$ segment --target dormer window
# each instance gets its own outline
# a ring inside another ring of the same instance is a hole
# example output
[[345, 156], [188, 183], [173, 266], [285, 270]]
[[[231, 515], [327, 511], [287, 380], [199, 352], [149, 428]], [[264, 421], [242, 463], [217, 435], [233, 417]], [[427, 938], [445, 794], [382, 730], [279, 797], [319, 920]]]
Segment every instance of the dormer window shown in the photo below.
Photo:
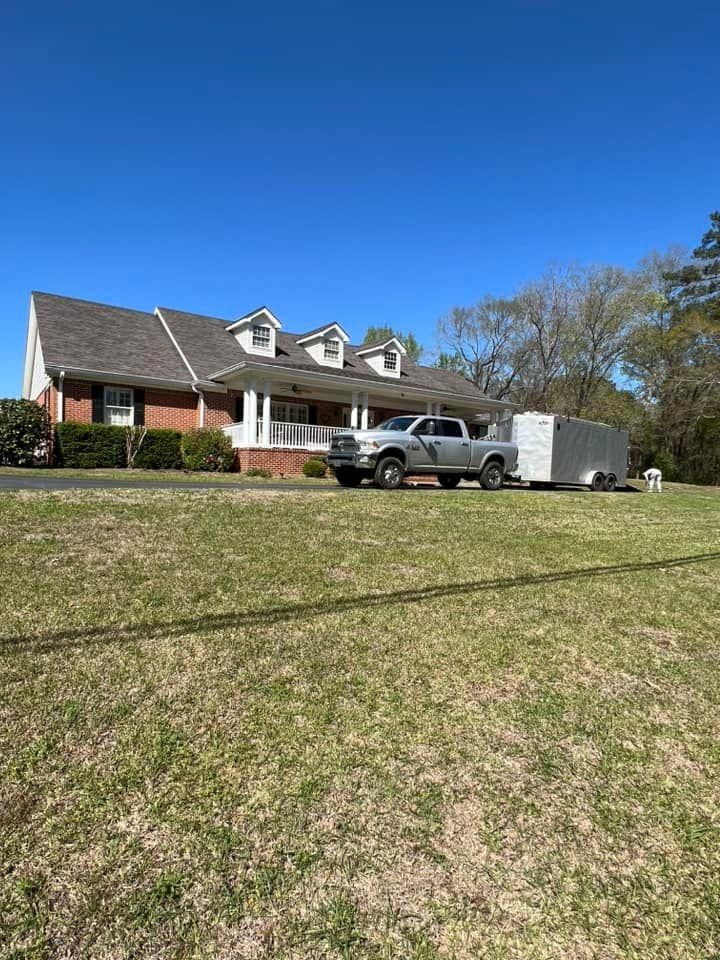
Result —
[[341, 353], [340, 354], [341, 346], [340, 341], [333, 339], [324, 340], [323, 351], [323, 356], [325, 361], [336, 363], [340, 359]]
[[402, 374], [401, 365], [401, 358], [407, 354], [403, 344], [394, 336], [387, 339], [364, 344], [356, 349], [356, 354], [364, 361], [380, 376], [396, 378], [400, 378]]
[[271, 347], [271, 330], [269, 326], [263, 325], [253, 325], [252, 330], [252, 345], [256, 348], [265, 351], [269, 351]]
[[243, 350], [248, 353], [266, 357], [270, 356], [274, 357], [276, 352], [276, 333], [282, 325], [267, 307], [261, 307], [226, 327], [227, 332], [231, 332]]
[[304, 348], [313, 360], [321, 366], [331, 367], [342, 369], [344, 365], [344, 344], [349, 342], [349, 336], [338, 323], [332, 323], [326, 326], [318, 328], [298, 338], [296, 343]]
[[398, 363], [398, 353], [395, 351], [386, 351], [384, 354], [384, 360], [383, 367], [385, 371], [392, 372], [397, 371]]

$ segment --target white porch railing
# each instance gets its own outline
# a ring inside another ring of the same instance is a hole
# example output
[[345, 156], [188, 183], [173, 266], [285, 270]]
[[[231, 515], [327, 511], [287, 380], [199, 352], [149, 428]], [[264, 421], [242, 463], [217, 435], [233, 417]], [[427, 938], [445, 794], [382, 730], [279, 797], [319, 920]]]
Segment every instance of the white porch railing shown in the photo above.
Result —
[[[305, 449], [316, 451], [325, 451], [329, 449], [332, 436], [347, 428], [312, 424], [305, 424], [277, 421], [270, 421], [270, 428], [269, 447], [275, 447]], [[245, 423], [236, 423], [222, 429], [230, 436], [233, 447], [242, 447], [247, 446]], [[263, 441], [263, 420], [258, 420], [256, 446], [267, 446]]]

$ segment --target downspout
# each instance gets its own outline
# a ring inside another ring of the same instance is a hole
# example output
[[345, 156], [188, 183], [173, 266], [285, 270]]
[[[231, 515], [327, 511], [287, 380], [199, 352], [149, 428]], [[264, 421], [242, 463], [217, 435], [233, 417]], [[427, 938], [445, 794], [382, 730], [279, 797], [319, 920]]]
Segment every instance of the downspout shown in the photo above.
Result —
[[193, 383], [192, 387], [193, 391], [199, 396], [199, 427], [202, 428], [205, 426], [205, 414], [206, 404], [203, 391], [198, 388]]
[[56, 417], [56, 423], [63, 423], [64, 405], [64, 385], [65, 371], [64, 369], [60, 371], [58, 378]]

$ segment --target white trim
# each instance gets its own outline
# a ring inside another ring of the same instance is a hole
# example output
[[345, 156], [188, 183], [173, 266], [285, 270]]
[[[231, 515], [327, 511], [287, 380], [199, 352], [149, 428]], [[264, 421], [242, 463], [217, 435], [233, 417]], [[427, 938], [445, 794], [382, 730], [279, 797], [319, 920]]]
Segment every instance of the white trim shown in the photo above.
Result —
[[[193, 385], [188, 381], [181, 381], [150, 377], [112, 371], [105, 371], [86, 368], [60, 367], [56, 365], [50, 365], [46, 368], [49, 375], [57, 376], [63, 370], [68, 377], [84, 380], [101, 381], [123, 384], [131, 383], [136, 385], [163, 386], [176, 390], [193, 392]], [[228, 392], [225, 386], [220, 392]]]
[[436, 389], [410, 386], [400, 383], [393, 389], [393, 378], [387, 378], [370, 381], [357, 377], [333, 375], [320, 370], [314, 371], [308, 376], [308, 372], [277, 364], [268, 365], [251, 360], [244, 360], [225, 369], [212, 374], [211, 379], [216, 380], [236, 373], [260, 371], [267, 376], [269, 372], [280, 375], [285, 379], [311, 386], [317, 381], [348, 389], [357, 385], [371, 388], [373, 393], [389, 393], [394, 399], [398, 395], [420, 400], [441, 397], [444, 404], [468, 406], [477, 405], [481, 408], [494, 409], [518, 408], [519, 404], [511, 404], [507, 401], [454, 393]]
[[[103, 422], [108, 424], [108, 408], [111, 407], [118, 409], [129, 409], [130, 413], [130, 420], [129, 424], [120, 424], [134, 426], [135, 410], [135, 392], [133, 387], [114, 385], [104, 385], [103, 400]], [[126, 391], [130, 393], [130, 404], [128, 408], [119, 404], [108, 404], [108, 390], [117, 392]]]
[[39, 340], [39, 333], [33, 295], [31, 295], [28, 319], [28, 328], [26, 338], [24, 361], [24, 371], [22, 396], [26, 399], [36, 399], [30, 396], [32, 388], [33, 375], [35, 363], [35, 354]]
[[154, 313], [160, 319], [161, 323], [181, 358], [184, 364], [190, 373], [194, 381], [198, 379], [185, 354], [180, 347], [163, 316], [160, 308], [156, 306]]
[[335, 322], [320, 330], [317, 330], [296, 340], [296, 344], [301, 345], [322, 338], [327, 338], [330, 331], [336, 331], [340, 339], [343, 343], [349, 343], [350, 337], [346, 332], [339, 324]]
[[397, 338], [393, 336], [385, 341], [372, 344], [366, 347], [361, 346], [355, 350], [356, 355], [360, 356], [377, 352], [386, 351], [392, 344], [401, 356], [405, 356], [407, 352], [404, 346]]
[[266, 315], [271, 326], [276, 330], [281, 329], [281, 323], [267, 307], [262, 307], [238, 319], [225, 327], [225, 330], [232, 331], [242, 326], [249, 324], [262, 314]]

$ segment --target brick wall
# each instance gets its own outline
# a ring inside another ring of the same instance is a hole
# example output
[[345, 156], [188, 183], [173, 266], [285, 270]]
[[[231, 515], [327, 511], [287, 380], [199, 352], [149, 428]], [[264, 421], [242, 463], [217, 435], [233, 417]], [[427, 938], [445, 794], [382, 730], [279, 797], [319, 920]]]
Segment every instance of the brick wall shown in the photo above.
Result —
[[149, 428], [169, 428], [183, 431], [187, 431], [197, 427], [199, 423], [198, 395], [192, 392], [151, 389], [145, 388], [145, 425]]
[[[84, 423], [92, 423], [92, 407], [91, 384], [87, 382], [69, 380], [65, 379], [63, 385], [64, 414], [63, 420]], [[56, 404], [54, 404], [53, 417], [56, 411]]]
[[310, 459], [316, 458], [320, 455], [307, 450], [283, 448], [274, 449], [252, 448], [236, 448], [235, 468], [243, 473], [252, 468], [261, 468], [269, 471], [275, 476], [294, 476], [301, 475], [303, 464]]

